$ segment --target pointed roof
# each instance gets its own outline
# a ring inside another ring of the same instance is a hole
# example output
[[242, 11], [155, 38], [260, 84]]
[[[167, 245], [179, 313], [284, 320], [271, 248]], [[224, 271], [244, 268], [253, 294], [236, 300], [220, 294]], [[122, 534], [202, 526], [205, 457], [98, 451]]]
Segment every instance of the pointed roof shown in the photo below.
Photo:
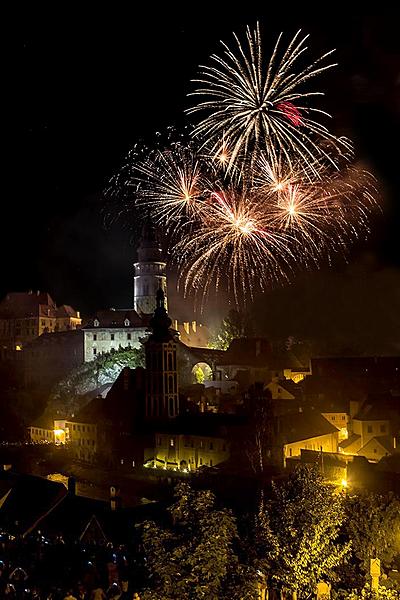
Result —
[[153, 330], [153, 332], [149, 338], [149, 341], [162, 342], [167, 342], [173, 340], [173, 335], [170, 330], [173, 321], [169, 317], [165, 305], [165, 296], [162, 288], [158, 288], [156, 296], [156, 308], [154, 312], [154, 315], [150, 322], [150, 325]]

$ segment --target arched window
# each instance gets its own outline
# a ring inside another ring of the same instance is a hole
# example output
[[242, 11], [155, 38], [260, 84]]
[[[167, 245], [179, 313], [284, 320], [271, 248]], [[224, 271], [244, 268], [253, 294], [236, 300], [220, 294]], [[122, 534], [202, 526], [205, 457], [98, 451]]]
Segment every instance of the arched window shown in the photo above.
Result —
[[99, 321], [96, 317], [94, 320], [94, 327], [98, 327], [99, 325]]
[[128, 318], [127, 317], [124, 321], [124, 325], [127, 327], [131, 326], [130, 325], [130, 322]]

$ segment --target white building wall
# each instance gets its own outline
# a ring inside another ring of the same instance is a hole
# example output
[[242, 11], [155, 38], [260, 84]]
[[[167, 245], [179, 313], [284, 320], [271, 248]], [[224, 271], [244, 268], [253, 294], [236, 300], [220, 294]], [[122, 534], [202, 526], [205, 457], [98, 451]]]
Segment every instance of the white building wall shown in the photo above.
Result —
[[111, 352], [111, 350], [118, 350], [121, 348], [134, 348], [139, 349], [141, 345], [140, 339], [146, 337], [147, 333], [146, 328], [132, 328], [128, 327], [118, 328], [103, 328], [99, 327], [88, 330], [84, 330], [84, 358], [85, 362], [89, 362], [95, 359], [98, 355]]

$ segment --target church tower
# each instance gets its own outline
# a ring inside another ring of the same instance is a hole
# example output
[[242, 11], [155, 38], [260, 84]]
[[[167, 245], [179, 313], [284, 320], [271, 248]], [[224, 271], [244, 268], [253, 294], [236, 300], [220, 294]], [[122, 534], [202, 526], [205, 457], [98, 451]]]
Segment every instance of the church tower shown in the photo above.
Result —
[[170, 330], [172, 322], [167, 313], [165, 306], [165, 296], [161, 287], [156, 293], [156, 308], [150, 324], [153, 331], [145, 345], [146, 369], [146, 401], [145, 414], [146, 418], [175, 418], [179, 412], [179, 402], [177, 360], [177, 344]]
[[134, 265], [134, 309], [139, 314], [150, 314], [154, 312], [156, 308], [156, 295], [158, 289], [162, 289], [165, 297], [165, 308], [167, 308], [167, 297], [166, 264], [163, 259], [161, 246], [157, 238], [156, 230], [149, 216], [143, 226], [141, 240], [138, 250], [138, 260]]

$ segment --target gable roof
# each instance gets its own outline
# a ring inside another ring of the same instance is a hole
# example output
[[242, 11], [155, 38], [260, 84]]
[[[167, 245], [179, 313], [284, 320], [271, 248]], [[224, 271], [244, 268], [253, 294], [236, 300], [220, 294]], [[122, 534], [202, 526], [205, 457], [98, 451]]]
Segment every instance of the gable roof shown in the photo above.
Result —
[[24, 535], [32, 529], [45, 515], [50, 513], [62, 500], [67, 493], [65, 486], [61, 483], [50, 481], [43, 478], [30, 475], [23, 475], [8, 471], [0, 473], [0, 478], [1, 486], [7, 495], [6, 499], [2, 493], [3, 502], [0, 508], [0, 528], [12, 534], [17, 534]]
[[[135, 310], [131, 309], [107, 309], [105, 310], [100, 310], [84, 324], [83, 329], [121, 328], [142, 328], [148, 326], [148, 320], [141, 318]], [[97, 318], [99, 325], [95, 327], [94, 322]], [[129, 322], [129, 325], [125, 325], [126, 318]]]
[[279, 429], [285, 443], [291, 443], [305, 440], [333, 433], [337, 433], [339, 431], [320, 414], [314, 411], [305, 411], [307, 412], [289, 413], [278, 418]]

